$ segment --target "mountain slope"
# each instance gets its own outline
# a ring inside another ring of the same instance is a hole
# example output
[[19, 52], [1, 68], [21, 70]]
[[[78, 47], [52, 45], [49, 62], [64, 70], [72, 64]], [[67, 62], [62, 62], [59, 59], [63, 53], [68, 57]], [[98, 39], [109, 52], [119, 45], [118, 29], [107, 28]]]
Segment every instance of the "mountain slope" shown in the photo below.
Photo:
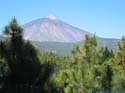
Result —
[[[84, 36], [87, 34], [92, 35], [94, 35], [88, 32], [72, 26], [60, 20], [53, 16], [49, 16], [46, 18], [38, 19], [28, 23], [24, 25], [23, 24], [24, 32], [24, 39], [26, 40], [30, 40], [38, 49], [43, 51], [46, 52], [52, 52], [63, 55], [70, 55], [71, 53], [71, 49], [73, 45], [77, 43], [77, 44], [82, 45], [84, 42]], [[97, 37], [98, 43], [98, 47], [100, 47], [104, 45], [108, 46], [109, 49], [115, 50], [117, 46], [117, 43], [118, 39], [113, 39], [103, 38]], [[0, 41], [3, 37], [0, 36]]]
[[[66, 55], [72, 54], [71, 53], [71, 49], [74, 44], [74, 43], [78, 43], [80, 46], [83, 42], [84, 44], [84, 38], [86, 34], [93, 35], [93, 34], [88, 32], [72, 26], [60, 20], [53, 16], [48, 16], [48, 17], [40, 19], [35, 20], [24, 25], [24, 39], [29, 40], [30, 40], [34, 43], [37, 48], [43, 51], [48, 52], [53, 51], [59, 54]], [[100, 47], [104, 45], [108, 46], [109, 49], [115, 50], [117, 46], [117, 43], [118, 39], [114, 39], [102, 38], [97, 36], [98, 43], [98, 47]]]
[[46, 41], [51, 42], [71, 42], [69, 43], [74, 42], [79, 42], [83, 40], [85, 35], [88, 34], [92, 35], [90, 33], [80, 29], [72, 26], [60, 20], [53, 16], [49, 16], [46, 18], [38, 19], [26, 24], [23, 26], [25, 31], [24, 32], [24, 38], [27, 40], [35, 41], [44, 42]]

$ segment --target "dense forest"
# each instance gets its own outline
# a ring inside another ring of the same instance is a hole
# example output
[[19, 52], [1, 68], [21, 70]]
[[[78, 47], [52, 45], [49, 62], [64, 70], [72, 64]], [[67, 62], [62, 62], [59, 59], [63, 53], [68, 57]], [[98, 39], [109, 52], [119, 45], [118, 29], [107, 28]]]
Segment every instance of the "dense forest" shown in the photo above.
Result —
[[[96, 48], [98, 43], [96, 37], [97, 36], [90, 36], [86, 35], [85, 38], [83, 46], [75, 45], [73, 47], [71, 51], [73, 55], [69, 56], [61, 56], [56, 54], [50, 53], [43, 53], [38, 51], [30, 41], [25, 41], [23, 38], [23, 30], [21, 26], [17, 22], [16, 18], [13, 18], [9, 24], [9, 25], [5, 26], [4, 30], [3, 32], [6, 37], [2, 40], [0, 42], [0, 93], [94, 93], [99, 92], [99, 90], [108, 90], [107, 92], [111, 91], [114, 93], [120, 93], [117, 91], [113, 91], [116, 90], [123, 90], [125, 87], [125, 39], [123, 36], [121, 40], [122, 41], [119, 41], [117, 45], [117, 49], [115, 51], [109, 50], [107, 46], [104, 46], [100, 48]], [[100, 91], [100, 93], [103, 92], [105, 91]]]

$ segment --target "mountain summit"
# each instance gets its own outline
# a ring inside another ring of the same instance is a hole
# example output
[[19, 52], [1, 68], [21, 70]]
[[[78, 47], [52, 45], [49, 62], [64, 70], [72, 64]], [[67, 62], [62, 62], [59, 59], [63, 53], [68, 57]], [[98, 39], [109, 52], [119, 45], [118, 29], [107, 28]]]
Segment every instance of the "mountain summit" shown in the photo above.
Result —
[[51, 15], [45, 18], [38, 19], [28, 23], [23, 26], [24, 28], [24, 39], [33, 41], [46, 42], [46, 41], [51, 42], [69, 42], [67, 43], [75, 42], [79, 42], [83, 40], [85, 35], [87, 34], [91, 34], [90, 33], [80, 29], [72, 26], [56, 18], [55, 16]]
[[51, 20], [56, 20], [58, 18], [53, 15], [48, 15], [50, 16], [45, 17]]

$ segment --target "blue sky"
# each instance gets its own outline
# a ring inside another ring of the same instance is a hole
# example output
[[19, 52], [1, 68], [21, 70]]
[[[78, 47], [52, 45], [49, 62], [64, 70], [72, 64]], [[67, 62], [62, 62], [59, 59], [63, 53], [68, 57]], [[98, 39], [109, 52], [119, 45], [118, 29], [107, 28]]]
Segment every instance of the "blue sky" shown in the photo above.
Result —
[[121, 38], [121, 36], [125, 35], [125, 0], [0, 0], [0, 16], [1, 14], [0, 21], [0, 31], [2, 31], [5, 25], [7, 25], [13, 16], [16, 16], [17, 19], [21, 25], [22, 25], [33, 20], [38, 18], [42, 18], [47, 16], [51, 14], [54, 15], [60, 19], [72, 25], [80, 28], [90, 32], [93, 33], [97, 33], [95, 34], [101, 37], [116, 38]]

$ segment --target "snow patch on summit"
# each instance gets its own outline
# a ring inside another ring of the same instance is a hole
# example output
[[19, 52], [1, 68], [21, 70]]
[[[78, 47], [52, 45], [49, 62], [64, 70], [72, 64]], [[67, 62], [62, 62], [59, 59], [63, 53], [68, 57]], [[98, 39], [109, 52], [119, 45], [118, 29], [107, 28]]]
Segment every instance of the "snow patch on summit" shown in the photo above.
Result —
[[46, 17], [51, 20], [56, 20], [57, 19], [54, 15], [50, 15]]

